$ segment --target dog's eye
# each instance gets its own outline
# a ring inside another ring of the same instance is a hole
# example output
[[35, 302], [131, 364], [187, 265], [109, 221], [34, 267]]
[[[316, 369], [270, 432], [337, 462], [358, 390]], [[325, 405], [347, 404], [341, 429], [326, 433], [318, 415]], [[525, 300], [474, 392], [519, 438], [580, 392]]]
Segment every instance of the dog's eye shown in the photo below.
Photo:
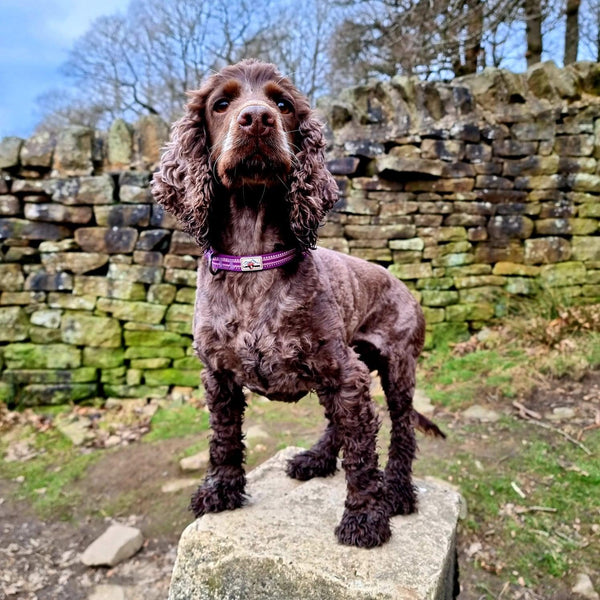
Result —
[[221, 113], [226, 111], [230, 104], [230, 101], [226, 99], [219, 99], [213, 106], [213, 110], [218, 113]]
[[293, 108], [292, 103], [284, 99], [281, 99], [277, 101], [277, 106], [281, 113], [284, 114], [290, 114], [293, 112]]

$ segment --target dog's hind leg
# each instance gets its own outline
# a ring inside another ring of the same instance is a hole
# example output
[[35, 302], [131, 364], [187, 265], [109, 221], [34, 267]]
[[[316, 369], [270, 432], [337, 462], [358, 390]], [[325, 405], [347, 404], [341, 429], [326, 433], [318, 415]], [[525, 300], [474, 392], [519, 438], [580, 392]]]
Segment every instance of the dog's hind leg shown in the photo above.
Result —
[[202, 375], [205, 388], [207, 405], [210, 411], [210, 422], [213, 434], [210, 443], [210, 463], [206, 479], [192, 497], [190, 508], [197, 517], [209, 512], [217, 512], [234, 509], [243, 505], [246, 499], [245, 490], [246, 479], [243, 466], [245, 451], [242, 432], [242, 424], [246, 401], [241, 387], [234, 382], [230, 374], [225, 372], [215, 372], [205, 369]]
[[286, 470], [287, 474], [291, 477], [302, 481], [317, 477], [326, 477], [334, 474], [337, 469], [337, 458], [342, 445], [342, 441], [338, 429], [331, 419], [331, 417], [326, 410], [326, 416], [329, 421], [324, 433], [317, 443], [308, 450], [298, 454], [288, 462]]
[[416, 510], [416, 495], [412, 480], [412, 465], [416, 451], [416, 441], [413, 420], [413, 412], [412, 403], [415, 386], [416, 359], [411, 356], [393, 356], [385, 362], [383, 357], [379, 371], [388, 406], [391, 422], [391, 437], [388, 460], [385, 470], [385, 480], [387, 489], [388, 499], [392, 508], [392, 514], [410, 514]]

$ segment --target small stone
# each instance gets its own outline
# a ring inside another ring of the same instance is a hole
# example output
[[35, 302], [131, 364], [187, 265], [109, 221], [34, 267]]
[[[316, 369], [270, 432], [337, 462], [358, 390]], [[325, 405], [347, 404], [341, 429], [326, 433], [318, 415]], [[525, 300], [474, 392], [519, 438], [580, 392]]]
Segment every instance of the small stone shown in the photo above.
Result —
[[465, 418], [470, 419], [478, 420], [482, 422], [494, 422], [498, 421], [500, 417], [499, 413], [493, 410], [484, 407], [480, 405], [474, 405], [466, 409], [462, 413]]
[[89, 424], [79, 419], [71, 421], [57, 420], [55, 423], [56, 428], [66, 437], [71, 441], [74, 446], [82, 446], [88, 441], [94, 438], [94, 433], [89, 429]]
[[14, 137], [4, 137], [0, 142], [0, 169], [10, 169], [18, 166], [19, 162], [19, 155], [23, 142], [22, 138]]
[[415, 410], [425, 415], [431, 415], [434, 411], [434, 407], [431, 402], [431, 399], [427, 396], [423, 390], [416, 388], [413, 399], [413, 406]]
[[270, 439], [271, 436], [259, 425], [253, 425], [247, 429], [245, 438], [248, 440], [261, 440]]
[[113, 566], [133, 556], [143, 545], [143, 536], [139, 529], [119, 524], [112, 525], [84, 551], [81, 557], [81, 562], [88, 566], [102, 566], [104, 565]]
[[93, 130], [83, 127], [73, 126], [62, 130], [58, 135], [54, 154], [53, 169], [53, 176], [68, 176], [89, 175], [93, 172], [92, 154]]
[[109, 584], [101, 584], [95, 586], [92, 592], [88, 597], [88, 600], [125, 600], [126, 598], [125, 590], [122, 586]]
[[177, 492], [190, 487], [199, 485], [200, 480], [195, 478], [182, 478], [178, 479], [170, 480], [161, 486], [161, 491], [164, 493], [172, 493]]
[[194, 455], [182, 458], [179, 463], [180, 469], [185, 472], [192, 471], [197, 471], [206, 469], [209, 463], [210, 457], [209, 450], [205, 450]]
[[588, 574], [582, 573], [578, 573], [575, 579], [575, 583], [571, 590], [574, 594], [586, 599], [587, 600], [599, 600], [600, 596], [594, 589], [592, 582]]
[[43, 310], [39, 310], [32, 313], [30, 319], [32, 324], [52, 329], [59, 328], [61, 319], [62, 311], [58, 310], [47, 309]]
[[571, 407], [565, 406], [563, 407], [557, 407], [553, 408], [552, 412], [547, 416], [552, 420], [564, 420], [573, 418], [576, 414], [576, 411]]

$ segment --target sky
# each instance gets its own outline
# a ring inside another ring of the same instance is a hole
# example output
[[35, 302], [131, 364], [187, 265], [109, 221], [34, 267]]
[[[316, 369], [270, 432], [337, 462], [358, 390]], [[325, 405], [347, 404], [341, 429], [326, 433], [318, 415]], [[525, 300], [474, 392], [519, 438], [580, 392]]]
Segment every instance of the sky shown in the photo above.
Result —
[[36, 99], [40, 95], [65, 81], [60, 73], [60, 67], [67, 59], [68, 51], [76, 39], [86, 32], [96, 17], [125, 11], [130, 0], [0, 0], [0, 138], [13, 135], [26, 138], [31, 134], [39, 118]]

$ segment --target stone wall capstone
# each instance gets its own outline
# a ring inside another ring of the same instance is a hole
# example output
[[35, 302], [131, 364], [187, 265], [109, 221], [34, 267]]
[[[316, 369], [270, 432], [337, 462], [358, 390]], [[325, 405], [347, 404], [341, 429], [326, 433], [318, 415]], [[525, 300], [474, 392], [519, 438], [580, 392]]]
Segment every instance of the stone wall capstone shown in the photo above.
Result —
[[[320, 107], [328, 125], [329, 167], [338, 180], [342, 198], [321, 231], [320, 244], [383, 264], [408, 284], [425, 309], [430, 345], [440, 338], [478, 328], [505, 313], [510, 298], [535, 296], [542, 289], [552, 289], [576, 302], [600, 302], [600, 63], [577, 63], [563, 70], [544, 62], [519, 75], [495, 69], [442, 84], [397, 77], [389, 82], [351, 89]], [[43, 132], [28, 139], [4, 138], [0, 145], [0, 401], [19, 406], [75, 402], [97, 397], [163, 397], [175, 386], [197, 387], [201, 366], [191, 351], [191, 324], [199, 250], [191, 238], [179, 230], [175, 220], [152, 202], [148, 185], [169, 127], [155, 117], [145, 117], [133, 126], [119, 120], [106, 133], [73, 126], [53, 136]]]

